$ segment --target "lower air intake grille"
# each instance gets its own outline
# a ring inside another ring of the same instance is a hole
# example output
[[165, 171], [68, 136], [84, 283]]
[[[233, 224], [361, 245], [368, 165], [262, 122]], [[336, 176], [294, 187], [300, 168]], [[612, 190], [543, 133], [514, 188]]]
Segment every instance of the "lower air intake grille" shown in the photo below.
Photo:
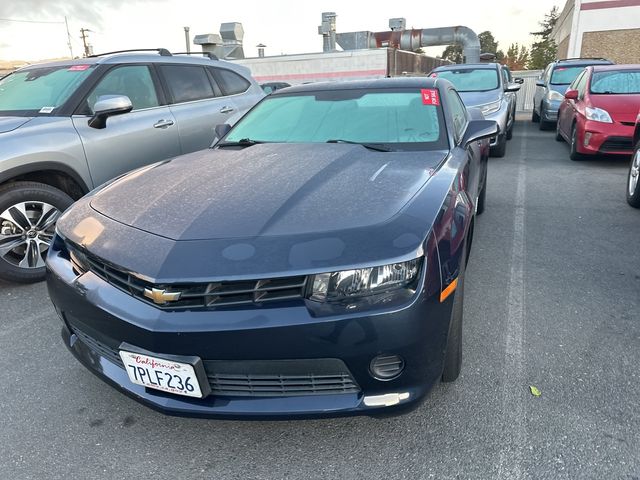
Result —
[[604, 153], [611, 152], [625, 151], [632, 152], [633, 148], [632, 139], [629, 137], [610, 137], [600, 146], [600, 151]]

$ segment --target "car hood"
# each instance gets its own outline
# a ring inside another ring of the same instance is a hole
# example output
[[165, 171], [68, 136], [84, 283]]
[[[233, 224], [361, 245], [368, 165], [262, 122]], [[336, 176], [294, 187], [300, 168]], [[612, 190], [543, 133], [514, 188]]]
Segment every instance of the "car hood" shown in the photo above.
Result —
[[481, 92], [459, 92], [461, 98], [467, 107], [480, 106], [489, 103], [497, 101], [501, 98], [501, 91], [498, 89], [489, 91]]
[[18, 117], [4, 116], [0, 116], [0, 133], [5, 133], [16, 129], [33, 119], [33, 117]]
[[628, 122], [635, 122], [637, 116], [640, 111], [640, 94], [636, 95], [605, 95], [591, 94], [589, 98], [592, 105], [605, 110], [611, 115], [614, 120]]
[[305, 234], [361, 228], [386, 222], [399, 213], [424, 184], [446, 155], [446, 151], [420, 152], [375, 152], [358, 145], [336, 144], [260, 144], [240, 150], [224, 149], [207, 150], [183, 156], [124, 176], [96, 194], [91, 200], [91, 207], [103, 215], [131, 227], [173, 240], [191, 240], [245, 238]]

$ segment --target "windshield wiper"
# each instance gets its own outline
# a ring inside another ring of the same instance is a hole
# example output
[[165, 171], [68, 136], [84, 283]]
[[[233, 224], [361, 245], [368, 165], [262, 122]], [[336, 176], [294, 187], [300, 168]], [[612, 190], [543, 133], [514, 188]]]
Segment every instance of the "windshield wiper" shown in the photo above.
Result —
[[391, 149], [380, 146], [382, 144], [367, 143], [352, 141], [340, 139], [331, 139], [326, 141], [326, 143], [338, 143], [353, 144], [360, 145], [366, 148], [374, 151], [385, 152], [391, 152]]
[[237, 141], [227, 141], [219, 143], [214, 146], [218, 147], [237, 146], [245, 147], [252, 146], [258, 144], [265, 143], [260, 141], [249, 139], [251, 138], [244, 138]]

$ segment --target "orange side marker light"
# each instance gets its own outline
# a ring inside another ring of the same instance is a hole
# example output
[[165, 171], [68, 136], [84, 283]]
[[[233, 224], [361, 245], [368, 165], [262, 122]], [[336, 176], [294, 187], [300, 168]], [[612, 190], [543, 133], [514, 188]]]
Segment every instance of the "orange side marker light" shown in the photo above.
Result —
[[440, 301], [441, 303], [445, 301], [455, 290], [457, 286], [458, 280], [458, 278], [457, 278], [451, 282], [441, 293], [440, 297]]

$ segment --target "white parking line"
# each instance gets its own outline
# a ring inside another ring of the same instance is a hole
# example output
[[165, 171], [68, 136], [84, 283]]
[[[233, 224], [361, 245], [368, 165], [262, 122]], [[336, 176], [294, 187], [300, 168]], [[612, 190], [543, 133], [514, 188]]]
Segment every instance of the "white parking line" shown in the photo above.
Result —
[[525, 251], [525, 200], [526, 186], [525, 155], [527, 150], [528, 128], [521, 128], [522, 136], [517, 159], [518, 167], [516, 182], [514, 232], [511, 253], [511, 264], [507, 302], [507, 322], [505, 330], [505, 355], [502, 400], [502, 411], [506, 435], [501, 452], [498, 477], [502, 479], [517, 480], [523, 478], [522, 465], [522, 451], [525, 440], [525, 411], [523, 395], [526, 387], [524, 380], [524, 358], [523, 347], [525, 308], [525, 282], [524, 273]]

